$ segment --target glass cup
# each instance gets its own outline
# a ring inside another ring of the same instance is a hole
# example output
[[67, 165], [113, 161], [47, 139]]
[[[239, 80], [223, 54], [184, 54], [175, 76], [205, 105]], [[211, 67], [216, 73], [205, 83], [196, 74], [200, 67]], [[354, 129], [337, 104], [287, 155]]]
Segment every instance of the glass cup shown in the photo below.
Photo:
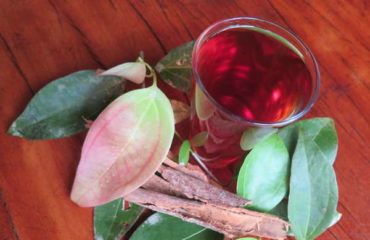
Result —
[[320, 81], [320, 76], [317, 63], [313, 55], [306, 45], [292, 32], [274, 23], [256, 18], [239, 17], [219, 21], [207, 28], [196, 41], [192, 56], [193, 81], [191, 122], [190, 137], [192, 146], [195, 151], [195, 156], [210, 168], [221, 168], [240, 159], [245, 153], [240, 146], [241, 134], [250, 127], [281, 127], [291, 123], [302, 117], [312, 107], [318, 96]]

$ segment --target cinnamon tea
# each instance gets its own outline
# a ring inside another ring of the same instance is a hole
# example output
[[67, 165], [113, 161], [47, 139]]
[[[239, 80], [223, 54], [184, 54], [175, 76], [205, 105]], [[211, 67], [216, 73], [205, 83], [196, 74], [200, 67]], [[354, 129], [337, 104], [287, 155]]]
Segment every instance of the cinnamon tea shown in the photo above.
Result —
[[[314, 88], [312, 78], [309, 70], [306, 66], [302, 53], [289, 42], [283, 38], [269, 31], [254, 27], [230, 27], [215, 33], [206, 40], [198, 49], [195, 69], [202, 85], [196, 84], [194, 91], [194, 106], [196, 110], [192, 117], [191, 138], [202, 132], [207, 132], [208, 137], [203, 146], [194, 146], [199, 157], [213, 167], [221, 167], [230, 162], [237, 160], [243, 152], [239, 143], [242, 132], [249, 127], [248, 122], [267, 124], [279, 122], [292, 116], [301, 111], [309, 102]], [[215, 159], [218, 162], [210, 162]]]

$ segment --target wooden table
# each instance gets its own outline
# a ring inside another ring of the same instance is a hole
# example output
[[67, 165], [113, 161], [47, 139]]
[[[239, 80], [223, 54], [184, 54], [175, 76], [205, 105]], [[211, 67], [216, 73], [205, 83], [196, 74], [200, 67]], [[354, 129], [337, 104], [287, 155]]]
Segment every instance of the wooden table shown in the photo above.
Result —
[[307, 117], [328, 116], [334, 118], [339, 135], [339, 154], [335, 164], [340, 190], [339, 211], [343, 213], [342, 220], [319, 238], [323, 240], [339, 239], [370, 240], [370, 156], [369, 146], [370, 132], [369, 124], [370, 110], [370, 61], [369, 0], [363, 0], [269, 0], [193, 0], [129, 0], [37, 0], [29, 1], [0, 0], [0, 97], [1, 101], [0, 140], [0, 239], [64, 239], [92, 239], [92, 210], [78, 207], [68, 199], [79, 158], [83, 135], [52, 141], [30, 141], [16, 137], [7, 136], [5, 133], [10, 124], [20, 113], [36, 91], [53, 79], [81, 69], [107, 68], [119, 63], [136, 59], [140, 50], [144, 50], [146, 60], [154, 64], [167, 52], [174, 47], [196, 38], [202, 30], [217, 20], [235, 16], [253, 16], [273, 21], [289, 28], [295, 32], [310, 46], [317, 58], [321, 69], [322, 83], [320, 98]]

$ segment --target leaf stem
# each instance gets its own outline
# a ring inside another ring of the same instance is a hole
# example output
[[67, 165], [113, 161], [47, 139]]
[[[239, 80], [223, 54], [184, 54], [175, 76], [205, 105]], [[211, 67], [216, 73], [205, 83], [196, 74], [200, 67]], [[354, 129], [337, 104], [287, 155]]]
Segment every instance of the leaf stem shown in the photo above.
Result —
[[221, 185], [223, 185], [220, 182], [213, 174], [208, 168], [202, 161], [194, 151], [192, 149], [191, 153], [193, 157], [198, 163], [199, 165], [210, 177], [212, 179], [217, 183]]
[[182, 141], [184, 141], [184, 138], [178, 133], [179, 132], [175, 130], [175, 135]]
[[156, 86], [157, 86], [157, 76], [155, 70], [147, 63], [140, 57], [136, 60], [139, 62], [143, 63], [149, 71], [149, 74], [146, 74], [147, 79], [148, 78], [152, 77], [153, 79], [153, 85]]

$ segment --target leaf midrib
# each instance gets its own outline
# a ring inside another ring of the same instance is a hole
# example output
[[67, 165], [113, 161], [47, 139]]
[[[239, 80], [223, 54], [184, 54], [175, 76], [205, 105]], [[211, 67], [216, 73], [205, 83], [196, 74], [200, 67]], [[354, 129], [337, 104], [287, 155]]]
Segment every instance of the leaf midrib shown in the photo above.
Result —
[[[55, 115], [62, 113], [73, 108], [73, 107], [77, 105], [75, 103], [73, 104], [67, 105], [67, 106], [60, 110], [52, 112], [46, 115], [47, 117], [40, 119], [40, 120], [38, 119], [34, 122], [28, 122], [31, 124], [22, 124], [21, 129], [20, 127], [19, 131], [23, 131], [24, 128], [34, 125], [37, 125], [51, 118], [55, 117]], [[84, 98], [83, 99], [81, 102], [84, 101], [86, 101], [93, 97], [94, 96], [89, 95], [88, 97]], [[103, 90], [99, 91], [99, 90], [96, 92], [100, 93], [106, 91], [107, 89], [100, 88], [98, 88]], [[115, 86], [111, 86], [109, 89], [116, 87], [116, 84]], [[17, 118], [16, 122], [18, 120]], [[16, 130], [18, 127], [17, 125], [17, 127]]]
[[[85, 195], [87, 191], [91, 189], [111, 168], [113, 166], [111, 166], [105, 170], [99, 177], [88, 186], [82, 194], [81, 193], [78, 199], [79, 199]], [[145, 110], [138, 120], [136, 125], [133, 131], [135, 134], [137, 130], [138, 130], [139, 126], [143, 120], [144, 116], [147, 112], [149, 108], [154, 101], [153, 101], [149, 104], [148, 104]], [[122, 149], [125, 149], [131, 142], [132, 137], [134, 134], [131, 134], [128, 141], [126, 142], [125, 146], [122, 147]], [[149, 94], [148, 95], [148, 96], [142, 99], [137, 104], [141, 103], [145, 100], [149, 98], [154, 98], [152, 99], [156, 98], [154, 97]], [[110, 122], [110, 121], [104, 125], [104, 127], [108, 125]], [[95, 136], [95, 140], [97, 137], [99, 136]], [[93, 139], [92, 141], [94, 141]]]
[[187, 240], [193, 237], [206, 230], [208, 229], [206, 228], [204, 228], [186, 237], [181, 239], [182, 240]]
[[107, 237], [110, 237], [112, 233], [112, 229], [115, 224], [115, 220], [116, 220], [118, 215], [118, 211], [120, 210], [121, 201], [124, 201], [122, 200], [118, 201], [117, 207], [116, 207], [114, 215], [113, 222], [112, 220], [109, 228], [108, 228], [109, 230], [107, 234]]

